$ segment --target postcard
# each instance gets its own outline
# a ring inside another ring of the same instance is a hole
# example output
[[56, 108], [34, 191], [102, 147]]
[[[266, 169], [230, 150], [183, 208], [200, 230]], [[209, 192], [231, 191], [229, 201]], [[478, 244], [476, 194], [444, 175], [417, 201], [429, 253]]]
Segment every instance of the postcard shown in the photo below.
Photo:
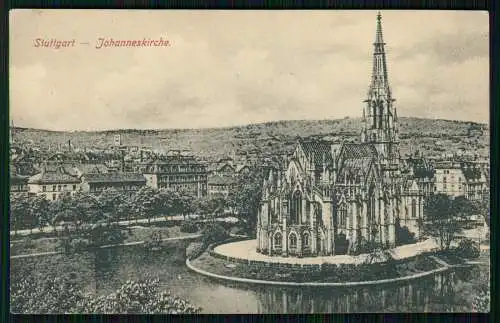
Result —
[[11, 312], [27, 314], [90, 313], [194, 314], [198, 313], [229, 314], [404, 312], [490, 312], [489, 13], [478, 11], [413, 11], [303, 10], [299, 11], [107, 10], [20, 10], [10, 11], [10, 188]]

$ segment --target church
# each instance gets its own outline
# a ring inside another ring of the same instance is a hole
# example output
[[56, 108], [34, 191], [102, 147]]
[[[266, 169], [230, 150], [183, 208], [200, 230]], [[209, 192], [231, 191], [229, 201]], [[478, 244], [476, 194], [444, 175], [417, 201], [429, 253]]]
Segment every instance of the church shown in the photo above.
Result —
[[372, 77], [362, 114], [363, 125], [361, 130], [359, 143], [346, 143], [338, 144], [317, 140], [299, 140], [293, 154], [285, 159], [279, 166], [269, 168], [264, 179], [261, 203], [257, 223], [257, 252], [268, 255], [285, 256], [306, 256], [333, 255], [337, 253], [336, 243], [342, 235], [346, 249], [343, 253], [351, 254], [360, 250], [363, 244], [373, 242], [385, 248], [393, 248], [396, 243], [396, 225], [405, 226], [418, 237], [419, 233], [418, 219], [422, 218], [424, 196], [414, 175], [407, 168], [399, 153], [398, 121], [394, 98], [389, 85], [380, 12], [377, 17], [376, 37], [374, 45]]

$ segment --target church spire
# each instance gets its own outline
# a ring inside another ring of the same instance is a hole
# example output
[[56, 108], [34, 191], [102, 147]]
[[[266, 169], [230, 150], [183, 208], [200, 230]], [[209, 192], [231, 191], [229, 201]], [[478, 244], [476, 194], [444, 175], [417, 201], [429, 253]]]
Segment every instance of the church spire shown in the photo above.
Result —
[[387, 63], [382, 28], [382, 18], [380, 12], [378, 12], [373, 55], [373, 64], [372, 75], [365, 107], [363, 111], [363, 128], [361, 134], [361, 142], [374, 144], [381, 155], [385, 158], [389, 158], [394, 155], [397, 149], [398, 137], [396, 110], [388, 79]]
[[387, 67], [385, 51], [385, 44], [383, 40], [382, 23], [382, 18], [380, 12], [378, 12], [377, 19], [377, 25], [374, 46], [373, 60], [372, 77], [370, 88], [370, 94], [374, 94], [376, 96], [386, 95], [390, 96], [390, 91], [388, 79]]

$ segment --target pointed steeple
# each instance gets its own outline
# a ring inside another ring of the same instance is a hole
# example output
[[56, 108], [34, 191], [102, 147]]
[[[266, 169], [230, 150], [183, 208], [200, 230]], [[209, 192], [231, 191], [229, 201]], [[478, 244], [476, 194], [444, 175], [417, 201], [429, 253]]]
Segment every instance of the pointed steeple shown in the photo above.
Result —
[[384, 96], [388, 95], [390, 98], [390, 89], [388, 79], [387, 67], [385, 51], [385, 44], [383, 40], [382, 23], [382, 18], [380, 12], [378, 12], [377, 19], [377, 25], [374, 46], [373, 60], [372, 77], [369, 93], [378, 96]]
[[383, 158], [391, 158], [397, 149], [398, 136], [396, 110], [389, 83], [388, 76], [385, 46], [382, 29], [382, 18], [380, 12], [377, 15], [377, 21], [373, 55], [373, 64], [371, 80], [365, 105], [363, 112], [363, 128], [361, 134], [361, 142], [374, 144], [377, 150]]

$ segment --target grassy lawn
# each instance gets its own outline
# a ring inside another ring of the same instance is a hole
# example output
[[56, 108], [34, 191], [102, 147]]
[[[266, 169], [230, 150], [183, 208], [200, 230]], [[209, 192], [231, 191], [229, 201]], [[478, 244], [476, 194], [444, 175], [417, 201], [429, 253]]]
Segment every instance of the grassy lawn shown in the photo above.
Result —
[[59, 238], [46, 238], [30, 239], [26, 237], [22, 240], [11, 241], [10, 248], [11, 255], [15, 255], [33, 253], [37, 253], [50, 252], [55, 251], [55, 249], [58, 244]]
[[407, 260], [384, 264], [358, 265], [323, 266], [321, 270], [317, 269], [303, 268], [299, 266], [295, 266], [291, 268], [278, 268], [274, 266], [258, 265], [260, 266], [236, 263], [213, 257], [208, 252], [204, 252], [198, 259], [191, 261], [194, 266], [209, 272], [221, 275], [238, 277], [251, 279], [280, 281], [303, 282], [348, 282], [390, 279], [407, 276], [432, 270], [441, 267], [434, 260], [426, 256], [418, 256]]
[[[59, 237], [45, 237], [23, 236], [12, 240], [10, 245], [11, 255], [29, 254], [33, 253], [54, 252], [59, 242]], [[153, 232], [160, 232], [162, 239], [187, 236], [198, 234], [196, 233], [187, 233], [181, 232], [179, 226], [174, 227], [156, 226], [153, 225], [149, 226], [132, 226], [128, 228], [124, 227], [123, 231], [127, 232], [129, 228], [130, 231], [123, 243], [127, 243], [139, 241], [143, 241], [149, 238]]]

